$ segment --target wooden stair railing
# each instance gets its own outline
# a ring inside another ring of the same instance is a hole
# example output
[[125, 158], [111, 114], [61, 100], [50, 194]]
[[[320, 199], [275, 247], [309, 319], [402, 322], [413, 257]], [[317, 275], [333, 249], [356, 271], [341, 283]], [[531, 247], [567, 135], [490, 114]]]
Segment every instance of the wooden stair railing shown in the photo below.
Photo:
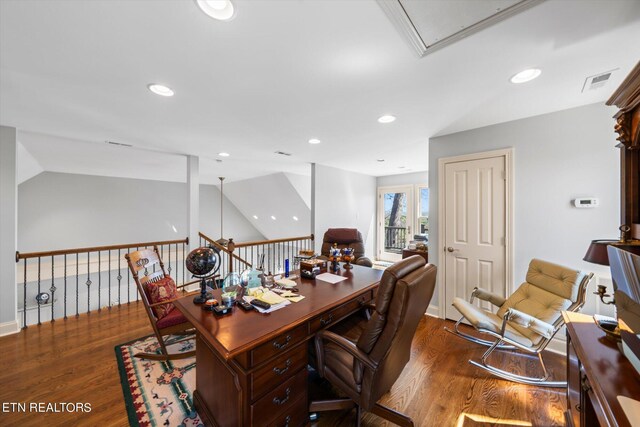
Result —
[[[15, 257], [18, 269], [18, 311], [22, 313], [22, 327], [67, 317], [124, 304], [139, 300], [139, 296], [123, 255], [141, 249], [157, 246], [169, 273], [179, 285], [197, 284], [199, 280], [188, 281], [184, 261], [189, 240], [183, 239], [76, 248], [24, 253], [17, 252]], [[224, 278], [230, 272], [263, 265], [265, 272], [272, 273], [283, 271], [286, 258], [290, 260], [292, 269], [296, 269], [295, 256], [302, 250], [313, 250], [314, 235], [238, 243], [230, 239], [226, 248], [203, 233], [199, 233], [200, 246], [211, 245], [220, 250], [221, 260], [220, 276]]]
[[[249, 267], [254, 267], [258, 268], [262, 262], [264, 270], [269, 273], [275, 273], [283, 270], [285, 258], [290, 260], [292, 269], [296, 268], [294, 261], [296, 255], [298, 255], [300, 250], [313, 250], [314, 234], [306, 236], [294, 237], [237, 243], [230, 239], [228, 245], [224, 250], [228, 257], [224, 264], [225, 270], [222, 274], [223, 277], [231, 271], [238, 270]], [[216, 245], [219, 249], [223, 247], [202, 233], [200, 233], [201, 245], [203, 241]]]
[[[187, 285], [197, 283], [198, 280], [187, 282], [184, 261], [189, 240], [183, 239], [66, 249], [25, 253], [17, 252], [15, 258], [18, 265], [19, 305], [18, 309], [22, 311], [22, 327], [26, 328], [29, 324], [40, 324], [44, 321], [55, 321], [57, 316], [65, 319], [70, 315], [99, 310], [139, 300], [138, 293], [123, 255], [137, 250], [157, 246], [167, 266], [167, 273], [173, 277], [177, 284]], [[56, 313], [56, 308], [60, 308], [61, 312]]]

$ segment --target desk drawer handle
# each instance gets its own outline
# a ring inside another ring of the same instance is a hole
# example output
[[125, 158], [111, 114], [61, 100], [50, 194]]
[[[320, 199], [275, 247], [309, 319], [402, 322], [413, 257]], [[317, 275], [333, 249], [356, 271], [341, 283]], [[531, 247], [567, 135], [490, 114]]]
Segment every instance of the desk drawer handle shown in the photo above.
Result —
[[283, 343], [280, 343], [276, 341], [273, 342], [273, 347], [279, 350], [283, 349], [284, 348], [288, 345], [291, 340], [291, 336], [289, 335], [287, 335]]
[[273, 367], [273, 372], [277, 375], [281, 375], [288, 371], [291, 365], [291, 359], [287, 359], [285, 363], [285, 368]]
[[289, 400], [290, 396], [290, 388], [287, 388], [285, 392], [285, 397], [283, 398], [274, 397], [273, 399], [273, 403], [277, 405], [282, 405], [286, 403]]
[[320, 321], [321, 326], [325, 326], [329, 324], [333, 321], [333, 313], [331, 313], [327, 319], [321, 318]]
[[285, 422], [284, 427], [289, 427], [289, 424], [291, 420], [291, 416], [289, 415], [285, 418]]

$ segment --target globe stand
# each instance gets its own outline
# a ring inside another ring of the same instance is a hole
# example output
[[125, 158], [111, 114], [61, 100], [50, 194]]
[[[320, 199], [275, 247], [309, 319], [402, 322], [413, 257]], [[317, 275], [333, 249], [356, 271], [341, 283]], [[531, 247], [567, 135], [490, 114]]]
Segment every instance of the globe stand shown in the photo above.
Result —
[[201, 280], [200, 287], [200, 295], [194, 297], [193, 302], [195, 304], [203, 304], [205, 303], [207, 299], [206, 284], [206, 278], [202, 278]]

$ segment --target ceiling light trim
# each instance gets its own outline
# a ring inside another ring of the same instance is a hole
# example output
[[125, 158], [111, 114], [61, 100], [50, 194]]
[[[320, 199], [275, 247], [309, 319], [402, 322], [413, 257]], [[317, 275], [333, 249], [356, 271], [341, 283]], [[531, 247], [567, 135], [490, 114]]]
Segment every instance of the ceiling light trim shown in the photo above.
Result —
[[230, 0], [225, 1], [226, 5], [222, 8], [216, 8], [211, 5], [208, 0], [194, 0], [199, 9], [209, 17], [216, 20], [223, 21], [230, 21], [235, 18], [236, 10], [234, 6]]
[[158, 83], [151, 83], [147, 85], [147, 87], [151, 92], [157, 95], [165, 97], [171, 97], [175, 95], [175, 91], [169, 87], [165, 85]]
[[527, 68], [517, 73], [510, 78], [509, 81], [514, 84], [520, 84], [529, 82], [538, 78], [542, 74], [542, 70], [538, 68]]

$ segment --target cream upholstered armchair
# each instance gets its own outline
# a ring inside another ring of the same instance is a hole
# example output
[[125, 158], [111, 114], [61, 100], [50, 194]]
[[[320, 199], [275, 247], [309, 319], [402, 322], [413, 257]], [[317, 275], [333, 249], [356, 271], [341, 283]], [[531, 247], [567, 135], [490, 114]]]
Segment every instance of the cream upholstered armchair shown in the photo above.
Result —
[[[533, 258], [530, 263], [525, 282], [507, 299], [476, 287], [469, 302], [456, 296], [452, 305], [463, 315], [455, 325], [453, 333], [471, 341], [491, 347], [483, 355], [480, 362], [470, 360], [471, 363], [490, 372], [496, 376], [517, 382], [555, 387], [565, 387], [567, 382], [555, 381], [547, 381], [549, 376], [541, 354], [559, 329], [563, 326], [561, 311], [579, 311], [584, 304], [587, 285], [594, 275]], [[544, 374], [540, 377], [529, 377], [517, 375], [490, 365], [486, 360], [495, 349], [513, 349], [518, 348], [537, 355]], [[460, 331], [459, 325], [465, 319], [477, 330], [493, 337], [494, 341], [483, 340]], [[490, 303], [498, 308], [496, 313], [478, 307], [473, 303], [476, 298]]]

